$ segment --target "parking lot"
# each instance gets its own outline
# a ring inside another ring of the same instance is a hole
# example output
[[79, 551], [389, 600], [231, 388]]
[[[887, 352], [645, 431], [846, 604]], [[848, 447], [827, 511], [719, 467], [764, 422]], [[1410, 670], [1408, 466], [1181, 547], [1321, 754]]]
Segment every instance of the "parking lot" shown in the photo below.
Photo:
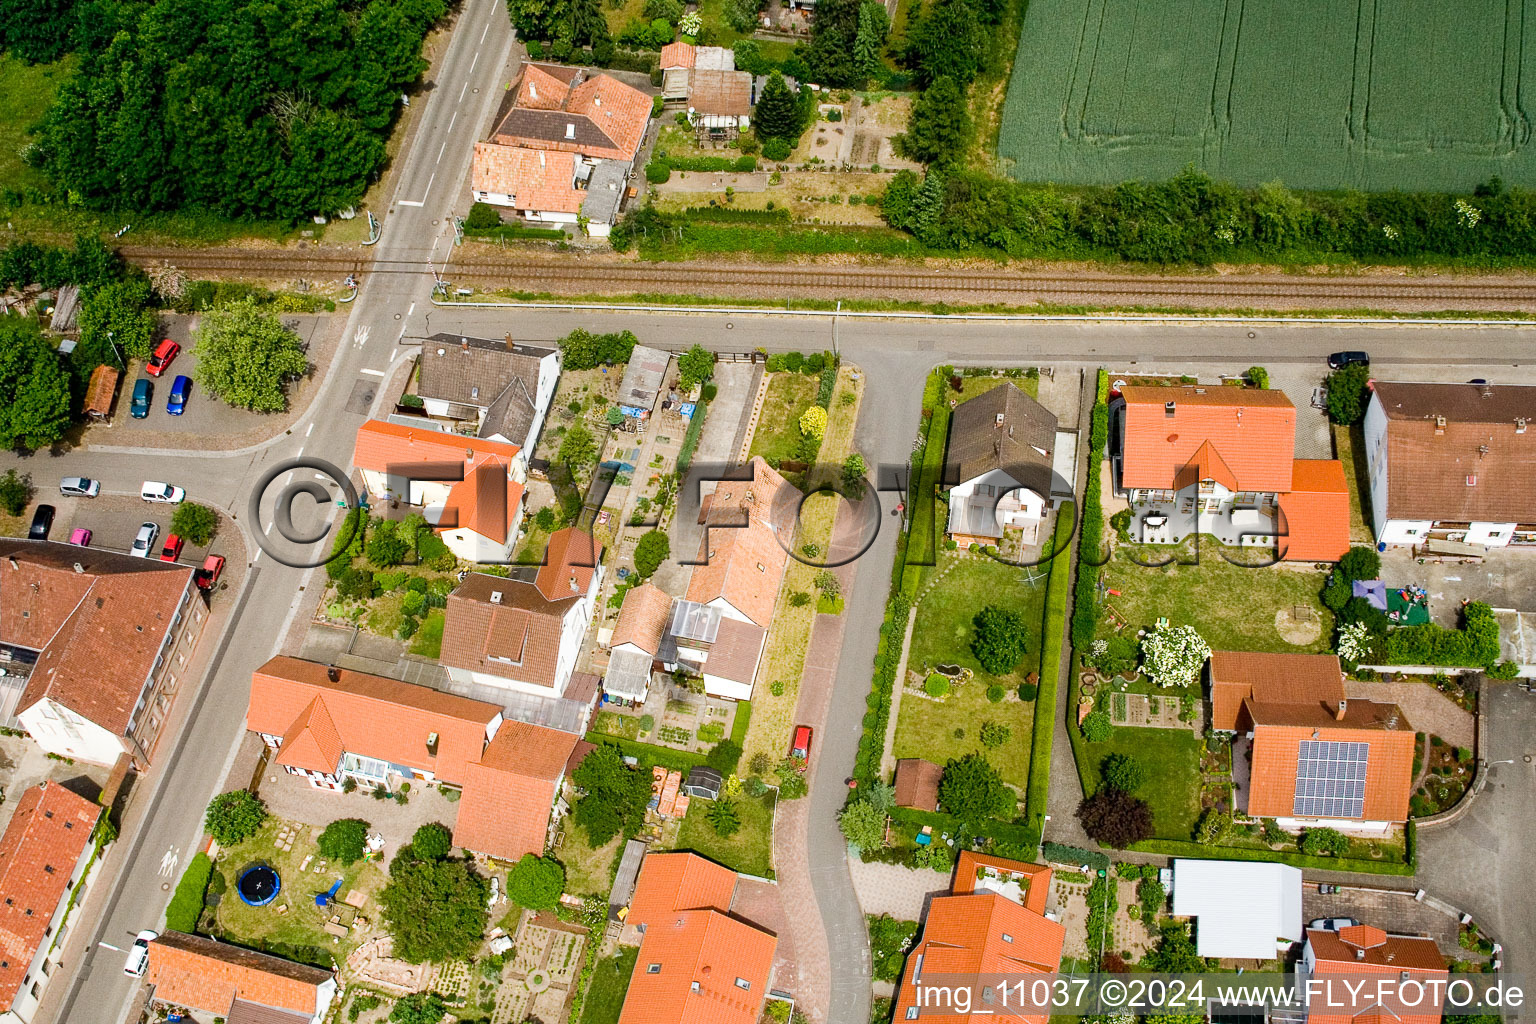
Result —
[[1459, 925], [1458, 919], [1426, 903], [1414, 900], [1414, 891], [1366, 889], [1342, 885], [1338, 894], [1321, 894], [1315, 881], [1306, 881], [1303, 890], [1303, 920], [1309, 922], [1318, 918], [1350, 917], [1363, 923], [1381, 927], [1394, 934], [1427, 936], [1434, 939], [1443, 954], [1450, 958], [1467, 959], [1473, 955], [1458, 945]]
[[[135, 495], [103, 494], [96, 498], [66, 498], [59, 495], [55, 480], [40, 482], [36, 502], [53, 505], [57, 512], [49, 537], [54, 542], [69, 542], [73, 529], [84, 528], [92, 531], [89, 547], [127, 553], [141, 524], [152, 521], [160, 529], [151, 557], [158, 557], [167, 536], [176, 506], [146, 502]], [[179, 561], [185, 564], [200, 564], [207, 550], [189, 545], [184, 548]], [[220, 551], [220, 537], [216, 535], [210, 547], [215, 553]], [[128, 486], [136, 486], [139, 481], [133, 481]]]
[[[193, 376], [198, 357], [191, 350], [192, 332], [198, 321], [196, 315], [171, 315], [161, 318], [155, 339], [169, 338], [182, 345], [182, 350], [160, 378], [149, 378], [142, 361], [132, 361], [122, 378], [110, 423], [92, 428], [91, 443], [132, 445], [164, 442], [160, 435], [183, 435], [185, 447], [196, 447], [194, 437], [240, 434], [271, 427], [271, 415], [231, 407], [203, 392], [194, 382], [184, 413], [178, 417], [171, 415], [165, 410], [173, 381], [177, 375]], [[283, 317], [283, 322], [295, 332], [306, 346], [318, 341], [325, 332], [329, 317], [291, 315]], [[143, 419], [133, 419], [129, 413], [135, 382], [141, 378], [151, 380], [154, 389], [149, 415]]]

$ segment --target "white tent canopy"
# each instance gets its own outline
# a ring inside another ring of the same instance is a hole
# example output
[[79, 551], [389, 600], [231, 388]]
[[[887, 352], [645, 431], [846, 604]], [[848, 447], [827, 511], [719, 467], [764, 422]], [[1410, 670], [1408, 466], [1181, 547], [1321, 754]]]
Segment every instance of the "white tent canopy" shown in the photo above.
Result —
[[1196, 918], [1197, 950], [1202, 957], [1267, 960], [1275, 958], [1281, 944], [1300, 940], [1302, 933], [1302, 875], [1299, 869], [1277, 863], [1179, 859], [1174, 861], [1173, 914]]

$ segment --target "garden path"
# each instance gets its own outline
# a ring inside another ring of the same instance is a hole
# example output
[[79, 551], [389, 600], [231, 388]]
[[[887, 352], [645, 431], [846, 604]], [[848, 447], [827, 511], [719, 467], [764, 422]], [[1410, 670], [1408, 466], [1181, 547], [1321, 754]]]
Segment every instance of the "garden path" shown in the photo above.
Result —
[[894, 773], [896, 760], [892, 752], [899, 716], [900, 703], [905, 686], [906, 668], [918, 606], [914, 605], [910, 610], [895, 678], [898, 684], [892, 687], [891, 704], [884, 739], [880, 774], [884, 777]]

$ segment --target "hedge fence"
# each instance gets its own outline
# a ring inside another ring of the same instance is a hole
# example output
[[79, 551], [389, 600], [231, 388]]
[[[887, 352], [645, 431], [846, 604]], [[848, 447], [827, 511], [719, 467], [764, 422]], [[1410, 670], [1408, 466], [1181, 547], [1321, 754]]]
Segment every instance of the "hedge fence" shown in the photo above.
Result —
[[1132, 851], [1195, 859], [1276, 862], [1310, 870], [1342, 871], [1405, 876], [1415, 875], [1417, 868], [1416, 826], [1410, 821], [1405, 829], [1406, 855], [1404, 861], [1393, 861], [1351, 858], [1311, 856], [1292, 850], [1278, 850], [1200, 844], [1195, 842], [1160, 839], [1145, 840], [1127, 848]]
[[1101, 483], [1101, 464], [1105, 454], [1108, 426], [1108, 373], [1101, 368], [1098, 372], [1096, 400], [1091, 414], [1089, 444], [1089, 459], [1082, 505], [1077, 583], [1071, 629], [1071, 646], [1078, 652], [1084, 651], [1094, 640], [1098, 624], [1097, 583], [1099, 554], [1102, 548], [1104, 520], [1100, 493]]
[[1070, 548], [1076, 507], [1069, 502], [1062, 504], [1049, 548], [1054, 553], [1047, 585], [1038, 688], [1033, 724], [1030, 766], [1025, 801], [1025, 818], [1038, 835], [1043, 834], [1044, 817], [1047, 807], [1051, 770], [1051, 757], [1056, 716], [1056, 697], [1059, 684], [1072, 562]]

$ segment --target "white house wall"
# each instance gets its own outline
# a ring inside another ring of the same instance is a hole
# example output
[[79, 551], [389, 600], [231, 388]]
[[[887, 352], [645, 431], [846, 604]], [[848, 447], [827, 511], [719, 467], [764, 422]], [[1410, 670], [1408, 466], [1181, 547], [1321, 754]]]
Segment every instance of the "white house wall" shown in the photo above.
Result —
[[523, 442], [523, 451], [528, 452], [534, 451], [558, 382], [561, 366], [561, 360], [558, 350], [545, 357], [540, 362], [538, 380], [534, 396], [535, 404], [535, 414], [527, 435]]
[[1412, 543], [1404, 540], [1389, 540], [1386, 535], [1389, 515], [1391, 511], [1387, 506], [1387, 489], [1389, 469], [1387, 457], [1386, 438], [1388, 421], [1379, 397], [1373, 392], [1366, 411], [1363, 428], [1374, 529], [1379, 541], [1387, 543]]
[[744, 683], [711, 675], [706, 671], [702, 676], [705, 686], [706, 695], [710, 696], [741, 701], [750, 700], [753, 689], [752, 683]]
[[1517, 523], [1500, 523], [1472, 522], [1465, 538], [1465, 543], [1494, 547], [1503, 547], [1509, 544], [1514, 534]]
[[112, 767], [126, 748], [123, 739], [49, 698], [44, 698], [19, 714], [18, 721], [45, 752], [101, 766]]

